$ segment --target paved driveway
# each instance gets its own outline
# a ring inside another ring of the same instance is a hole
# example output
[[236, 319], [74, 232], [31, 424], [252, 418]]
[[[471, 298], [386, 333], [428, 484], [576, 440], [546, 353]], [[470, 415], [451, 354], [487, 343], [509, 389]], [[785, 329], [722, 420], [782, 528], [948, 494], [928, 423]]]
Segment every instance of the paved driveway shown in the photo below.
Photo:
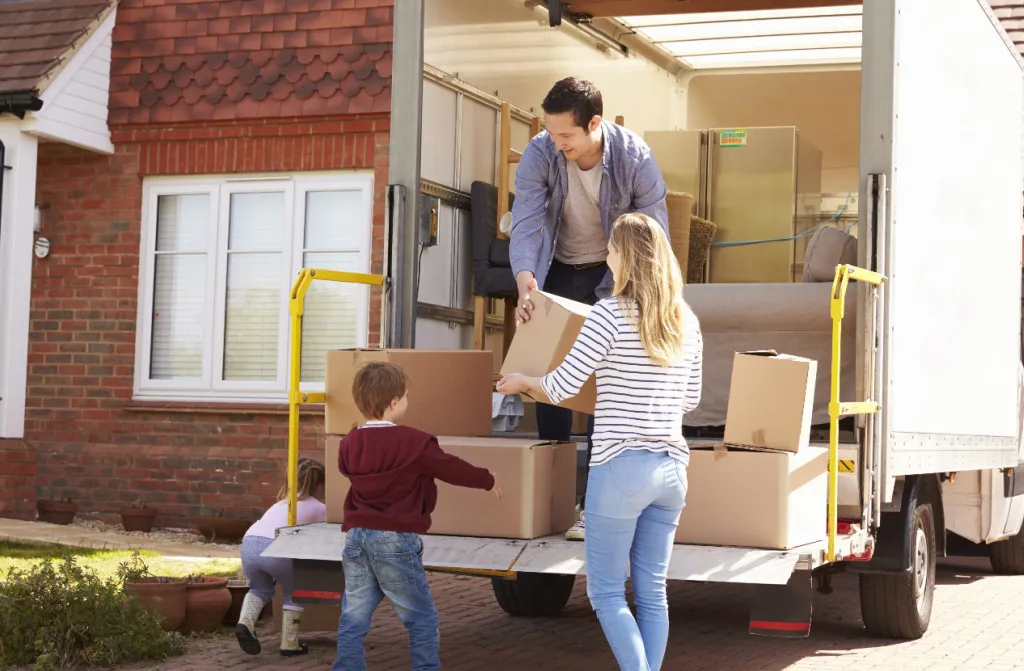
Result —
[[[885, 670], [900, 671], [1024, 671], [1024, 577], [992, 576], [986, 560], [956, 559], [941, 564], [931, 631], [921, 641], [900, 643], [867, 639], [860, 623], [856, 576], [837, 576], [833, 595], [817, 597], [811, 638], [797, 641], [756, 638], [746, 634], [748, 588], [718, 585], [676, 583], [670, 587], [672, 630], [664, 671], [712, 669], [716, 671], [785, 670], [802, 671]], [[443, 667], [450, 671], [523, 671], [612, 670], [617, 668], [586, 600], [582, 579], [562, 617], [544, 619], [508, 618], [495, 604], [487, 580], [437, 575], [431, 581], [441, 618]], [[250, 658], [240, 652], [232, 639], [204, 640], [190, 655], [154, 667], [166, 671], [220, 671], [226, 669], [328, 669], [334, 657], [330, 635], [306, 637], [313, 651], [308, 657], [285, 661], [276, 654], [277, 643], [267, 635], [264, 655]], [[389, 608], [381, 607], [369, 637], [367, 659], [370, 671], [396, 671], [409, 669], [404, 630]]]

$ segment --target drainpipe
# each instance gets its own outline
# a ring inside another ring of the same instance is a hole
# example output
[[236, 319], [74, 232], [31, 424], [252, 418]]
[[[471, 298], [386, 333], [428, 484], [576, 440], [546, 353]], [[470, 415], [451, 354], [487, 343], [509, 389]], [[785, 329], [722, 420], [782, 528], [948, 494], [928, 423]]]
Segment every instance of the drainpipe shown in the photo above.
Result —
[[3, 208], [4, 180], [7, 171], [12, 170], [12, 166], [8, 166], [6, 163], [6, 147], [2, 140], [0, 140], [0, 241], [2, 241]]
[[43, 101], [32, 92], [0, 93], [0, 114], [7, 113], [11, 114], [20, 119], [24, 119], [26, 112], [37, 112], [42, 109]]

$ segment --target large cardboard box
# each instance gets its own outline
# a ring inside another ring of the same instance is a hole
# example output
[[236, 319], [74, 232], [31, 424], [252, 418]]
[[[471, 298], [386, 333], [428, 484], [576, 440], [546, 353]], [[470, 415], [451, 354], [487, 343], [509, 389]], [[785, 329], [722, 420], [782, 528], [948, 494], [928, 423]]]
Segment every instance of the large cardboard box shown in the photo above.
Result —
[[776, 549], [789, 549], [821, 540], [826, 534], [828, 450], [807, 446], [796, 453], [729, 449], [719, 446], [714, 449], [692, 449], [690, 456], [687, 499], [676, 535], [676, 543]]
[[761, 449], [795, 452], [804, 448], [809, 441], [817, 363], [813, 360], [769, 351], [739, 353], [735, 355], [728, 400], [724, 438], [725, 444]]
[[[520, 373], [532, 376], [543, 376], [558, 367], [571, 349], [590, 311], [590, 306], [567, 299], [537, 291], [530, 293], [534, 308], [530, 320], [518, 327], [501, 369], [501, 374]], [[596, 380], [592, 375], [578, 395], [558, 405], [583, 413], [593, 415], [596, 403]]]
[[[554, 443], [532, 439], [495, 438], [438, 437], [442, 450], [492, 471], [506, 492], [499, 502], [490, 492], [453, 486], [438, 480], [438, 503], [432, 515], [431, 534], [527, 539], [565, 532], [575, 521], [575, 507], [577, 456], [575, 443]], [[325, 461], [327, 468], [326, 496], [327, 522], [342, 523], [344, 518], [343, 506], [350, 484], [337, 468], [340, 437], [328, 436], [326, 440]]]
[[350, 350], [328, 350], [326, 364], [325, 434], [342, 435], [365, 421], [352, 400], [352, 383], [359, 368], [370, 361], [386, 361], [402, 366], [409, 379], [409, 406], [402, 423], [436, 435], [490, 436], [491, 432], [492, 354], [488, 351], [444, 350], [440, 351], [391, 349], [385, 350]]

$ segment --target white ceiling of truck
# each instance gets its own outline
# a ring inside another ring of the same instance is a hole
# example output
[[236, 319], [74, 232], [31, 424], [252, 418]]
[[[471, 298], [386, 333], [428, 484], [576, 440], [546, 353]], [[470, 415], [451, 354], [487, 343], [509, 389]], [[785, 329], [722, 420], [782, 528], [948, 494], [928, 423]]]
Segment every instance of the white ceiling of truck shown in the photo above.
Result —
[[862, 6], [848, 6], [777, 10], [660, 15], [618, 18], [620, 22], [670, 52], [688, 67], [694, 70], [844, 64], [860, 64], [861, 53]]

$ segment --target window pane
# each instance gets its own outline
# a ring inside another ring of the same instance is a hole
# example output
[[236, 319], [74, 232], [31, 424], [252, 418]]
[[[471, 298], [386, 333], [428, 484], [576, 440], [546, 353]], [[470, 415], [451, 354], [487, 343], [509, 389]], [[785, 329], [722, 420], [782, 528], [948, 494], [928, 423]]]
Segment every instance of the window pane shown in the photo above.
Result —
[[[323, 381], [325, 376], [325, 358], [327, 350], [361, 346], [364, 334], [359, 334], [358, 325], [360, 311], [367, 310], [369, 291], [368, 286], [324, 281], [313, 281], [306, 295], [304, 310], [300, 378], [304, 382]], [[360, 254], [348, 253], [304, 253], [303, 263], [305, 267], [354, 272], [366, 272], [360, 261]]]
[[230, 198], [229, 251], [260, 251], [279, 252], [283, 249], [286, 217], [284, 192], [270, 192], [266, 193], [234, 193]]
[[206, 294], [206, 257], [202, 254], [158, 255], [155, 260], [155, 270], [150, 372], [150, 379], [159, 380], [202, 377], [203, 352]]
[[206, 194], [195, 194], [191, 195], [163, 195], [158, 197], [157, 206], [157, 222], [156, 251], [195, 251], [205, 252], [208, 238], [210, 207], [210, 196]]
[[278, 341], [282, 295], [281, 284], [281, 253], [263, 254], [228, 254], [223, 379], [234, 381], [273, 381], [277, 379]]
[[337, 191], [310, 191], [306, 193], [305, 226], [304, 248], [314, 250], [329, 250], [352, 249], [357, 248], [360, 238], [355, 233], [365, 225], [366, 212], [362, 204], [363, 195], [361, 191], [353, 190]]

